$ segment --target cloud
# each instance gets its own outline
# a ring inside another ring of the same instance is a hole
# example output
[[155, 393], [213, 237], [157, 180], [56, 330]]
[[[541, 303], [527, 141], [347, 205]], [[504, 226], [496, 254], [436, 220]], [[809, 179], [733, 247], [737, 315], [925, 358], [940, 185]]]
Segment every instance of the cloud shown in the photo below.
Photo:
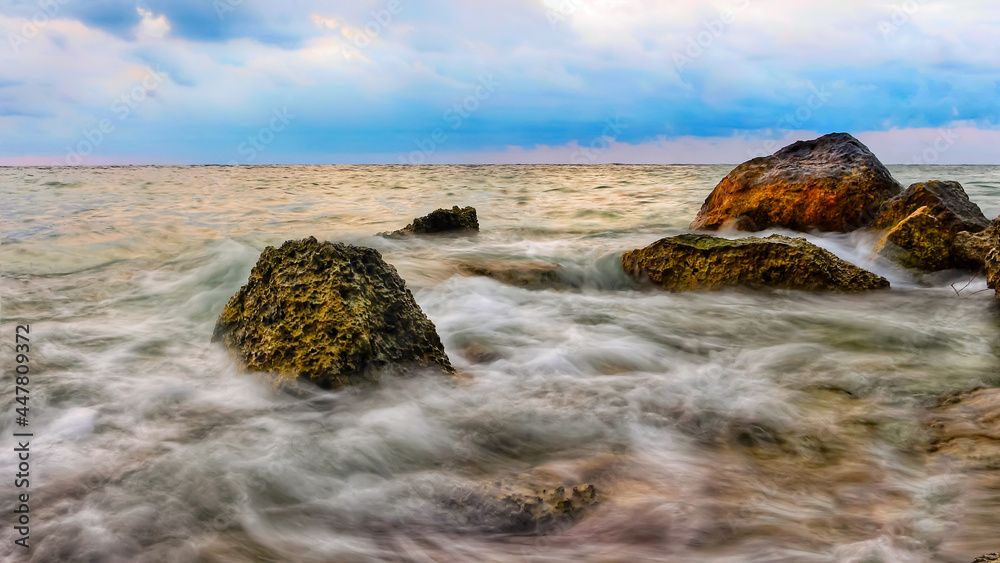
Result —
[[[250, 0], [207, 0], [101, 0], [54, 3], [52, 14], [29, 2], [0, 7], [0, 27], [9, 41], [0, 54], [0, 156], [62, 154], [103, 119], [117, 119], [111, 105], [134, 90], [151, 68], [167, 77], [128, 113], [91, 157], [221, 163], [240, 158], [238, 146], [262, 127], [275, 108], [287, 108], [300, 117], [257, 157], [262, 161], [351, 162], [370, 157], [396, 163], [441, 127], [448, 135], [432, 158], [501, 158], [513, 153], [525, 158], [564, 158], [600, 137], [609, 118], [625, 123], [605, 155], [614, 160], [662, 159], [664, 154], [722, 162], [759, 140], [782, 139], [801, 132], [849, 131], [886, 144], [886, 154], [908, 154], [918, 149], [924, 131], [972, 127], [989, 137], [1000, 123], [1000, 72], [993, 58], [1000, 49], [1000, 17], [988, 1], [918, 2], [916, 10], [855, 0], [832, 3], [731, 0], [680, 2], [645, 0], [513, 0], [501, 4], [423, 0], [357, 0], [334, 4], [312, 0], [278, 3]], [[454, 127], [454, 107], [474, 95], [481, 78], [493, 76], [497, 88]], [[947, 159], [985, 159], [971, 143], [956, 143]]]

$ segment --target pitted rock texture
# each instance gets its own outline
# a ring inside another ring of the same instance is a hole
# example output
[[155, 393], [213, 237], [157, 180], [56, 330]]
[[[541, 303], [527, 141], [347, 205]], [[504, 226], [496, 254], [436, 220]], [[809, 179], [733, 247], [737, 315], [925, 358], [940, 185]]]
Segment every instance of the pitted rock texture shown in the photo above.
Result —
[[430, 368], [443, 373], [454, 372], [433, 323], [424, 315], [394, 268], [374, 249], [318, 241], [311, 238], [286, 242], [279, 248], [269, 247], [264, 250], [247, 283], [227, 304], [215, 327], [212, 341], [221, 341], [232, 350], [244, 366], [250, 370], [273, 373], [282, 378], [305, 378], [324, 388], [339, 388], [347, 385], [375, 381], [381, 372], [403, 374], [415, 369]]

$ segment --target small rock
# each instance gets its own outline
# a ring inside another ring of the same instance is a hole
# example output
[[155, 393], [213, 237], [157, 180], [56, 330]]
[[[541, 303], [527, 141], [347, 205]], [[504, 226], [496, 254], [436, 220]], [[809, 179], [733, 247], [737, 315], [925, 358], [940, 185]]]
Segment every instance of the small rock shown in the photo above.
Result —
[[389, 233], [383, 233], [383, 236], [398, 237], [417, 234], [457, 233], [464, 232], [479, 232], [479, 227], [476, 209], [470, 206], [463, 208], [455, 206], [451, 209], [438, 209], [423, 217], [416, 218], [413, 222], [402, 229]]
[[989, 227], [990, 223], [977, 205], [970, 200], [960, 183], [952, 181], [929, 181], [913, 184], [902, 193], [885, 202], [880, 208], [872, 223], [872, 228], [881, 230], [890, 229], [911, 215], [920, 208], [927, 207], [928, 213], [936, 217], [951, 238], [964, 230], [974, 234]]
[[886, 279], [851, 264], [801, 238], [773, 235], [766, 238], [751, 237], [733, 240], [703, 235], [684, 234], [662, 239], [645, 248], [625, 253], [622, 259], [623, 269], [630, 275], [639, 280], [645, 279], [664, 289], [680, 291], [738, 286], [766, 287], [805, 290], [830, 290], [842, 292], [856, 292], [890, 287]]
[[952, 268], [951, 243], [951, 236], [944, 224], [932, 213], [929, 206], [923, 206], [897, 224], [877, 242], [874, 248], [875, 253], [894, 261], [907, 268], [931, 272]]
[[479, 491], [462, 493], [443, 502], [450, 514], [463, 515], [463, 526], [481, 531], [517, 534], [543, 535], [570, 525], [599, 503], [599, 495], [594, 486], [589, 484], [574, 486], [568, 492], [563, 486], [541, 489], [527, 489], [507, 483], [498, 483]]
[[992, 553], [985, 555], [981, 556], [975, 559], [972, 563], [996, 563], [1000, 562], [1000, 553]]
[[727, 224], [741, 230], [756, 231], [777, 227], [801, 231], [813, 230], [847, 232], [864, 227], [882, 203], [902, 192], [902, 187], [876, 157], [858, 140], [846, 133], [834, 133], [813, 140], [797, 142], [782, 149], [768, 157], [756, 158], [740, 165], [722, 180], [707, 198], [691, 228], [716, 230]]
[[324, 388], [337, 388], [357, 383], [374, 381], [379, 372], [406, 373], [412, 368], [433, 368], [446, 374], [454, 372], [433, 324], [423, 313], [395, 269], [374, 249], [318, 241], [311, 238], [286, 242], [279, 248], [269, 247], [264, 250], [247, 283], [227, 304], [216, 325], [212, 340], [223, 342], [247, 369], [277, 374], [281, 378], [305, 378]]

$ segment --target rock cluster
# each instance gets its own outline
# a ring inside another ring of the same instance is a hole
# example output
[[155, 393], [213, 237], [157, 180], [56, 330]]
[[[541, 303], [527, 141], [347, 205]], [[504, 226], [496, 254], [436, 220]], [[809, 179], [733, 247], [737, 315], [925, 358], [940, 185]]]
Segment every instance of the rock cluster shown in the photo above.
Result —
[[433, 324], [423, 313], [395, 269], [384, 261], [378, 251], [368, 248], [321, 242], [311, 238], [286, 242], [279, 248], [269, 247], [264, 250], [247, 283], [227, 304], [215, 327], [213, 341], [221, 341], [235, 353], [241, 363], [250, 370], [277, 374], [280, 378], [305, 378], [324, 388], [337, 388], [365, 381], [374, 381], [381, 372], [404, 373], [415, 368], [430, 368], [441, 373], [453, 373], [453, 369]]

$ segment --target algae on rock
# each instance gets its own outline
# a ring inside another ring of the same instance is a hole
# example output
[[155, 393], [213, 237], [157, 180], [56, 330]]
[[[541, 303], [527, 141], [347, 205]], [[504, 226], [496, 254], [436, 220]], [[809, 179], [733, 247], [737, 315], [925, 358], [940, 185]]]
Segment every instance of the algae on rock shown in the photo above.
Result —
[[662, 239], [645, 248], [626, 252], [622, 259], [624, 271], [637, 279], [645, 279], [662, 288], [674, 291], [722, 288], [732, 286], [744, 286], [807, 290], [829, 290], [841, 292], [856, 292], [890, 287], [886, 279], [851, 264], [801, 238], [773, 235], [765, 238], [751, 237], [733, 240], [704, 235], [684, 234]]

